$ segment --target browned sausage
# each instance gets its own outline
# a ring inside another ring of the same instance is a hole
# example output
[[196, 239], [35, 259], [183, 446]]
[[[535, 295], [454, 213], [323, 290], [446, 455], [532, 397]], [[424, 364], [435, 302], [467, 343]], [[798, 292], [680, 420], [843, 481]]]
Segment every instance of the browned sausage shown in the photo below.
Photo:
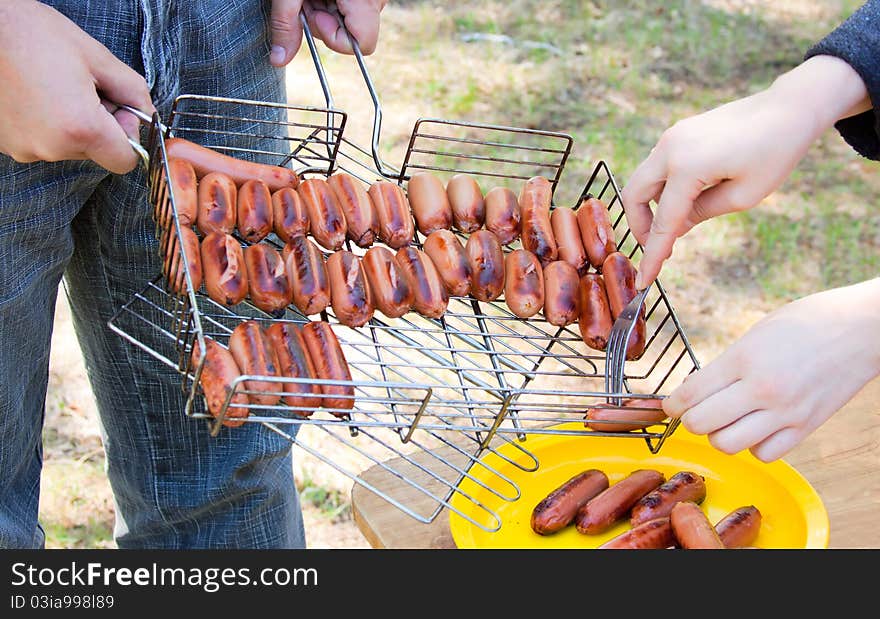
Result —
[[379, 226], [378, 219], [372, 202], [360, 181], [347, 173], [337, 172], [329, 177], [328, 182], [337, 201], [340, 205], [346, 221], [347, 235], [358, 247], [370, 247], [378, 236]]
[[[270, 377], [280, 376], [278, 360], [275, 351], [262, 328], [256, 321], [249, 320], [243, 322], [236, 326], [229, 338], [229, 348], [235, 360], [243, 375]], [[283, 383], [257, 380], [249, 380], [245, 383], [247, 389], [252, 392], [249, 396], [252, 403], [261, 405], [272, 406], [280, 401], [280, 394], [283, 390]]]
[[612, 317], [603, 279], [601, 275], [588, 273], [580, 279], [579, 288], [579, 328], [582, 339], [587, 346], [595, 350], [605, 350], [613, 323]]
[[181, 226], [180, 231], [181, 244], [177, 243], [177, 235], [174, 228], [166, 228], [170, 237], [170, 242], [166, 247], [166, 263], [168, 267], [165, 272], [170, 289], [176, 294], [181, 294], [186, 291], [185, 269], [183, 267], [183, 260], [181, 256], [181, 251], [185, 254], [194, 291], [198, 291], [201, 286], [203, 278], [199, 240], [192, 228]]
[[310, 221], [310, 232], [318, 243], [329, 250], [336, 250], [342, 247], [346, 237], [347, 229], [343, 212], [327, 182], [323, 179], [317, 178], [311, 178], [302, 181], [297, 190], [304, 205]]
[[456, 174], [448, 181], [446, 189], [448, 200], [452, 210], [453, 224], [460, 231], [470, 233], [480, 229], [485, 219], [485, 204], [481, 190], [477, 182], [470, 176], [463, 174]]
[[413, 309], [424, 316], [431, 318], [438, 318], [445, 313], [449, 299], [447, 291], [433, 262], [424, 252], [413, 247], [403, 247], [396, 252], [395, 259], [398, 266], [406, 279], [414, 295], [413, 304]]
[[306, 316], [321, 313], [329, 305], [331, 297], [329, 281], [324, 256], [314, 243], [302, 235], [294, 235], [284, 248], [284, 260], [294, 304], [301, 313]]
[[[281, 376], [291, 378], [312, 380], [318, 378], [314, 365], [309, 355], [300, 329], [291, 323], [277, 322], [267, 328], [266, 333], [278, 360], [278, 369]], [[301, 417], [309, 417], [317, 407], [321, 406], [321, 386], [312, 382], [298, 382], [296, 383], [284, 383], [283, 390], [289, 394], [282, 397], [283, 401], [286, 405], [303, 409], [293, 413]]]
[[[337, 338], [329, 324], [322, 321], [315, 321], [309, 323], [302, 328], [302, 333], [309, 355], [313, 362], [318, 378], [326, 380], [352, 381], [349, 367]], [[329, 409], [344, 409], [340, 411], [330, 411], [335, 417], [344, 418], [348, 415], [345, 411], [354, 408], [354, 387], [350, 385], [321, 385], [323, 395], [322, 406]]]
[[471, 286], [471, 274], [470, 265], [464, 248], [453, 232], [444, 229], [431, 232], [423, 243], [423, 250], [429, 257], [437, 269], [449, 294], [453, 296], [465, 296], [469, 294]]
[[201, 179], [198, 185], [198, 203], [197, 226], [204, 236], [213, 232], [232, 233], [236, 225], [237, 195], [237, 188], [232, 179], [224, 174], [216, 173], [209, 173]]
[[697, 504], [689, 501], [675, 503], [670, 514], [670, 519], [674, 535], [680, 547], [687, 549], [725, 549], [724, 544], [706, 516]]
[[531, 529], [542, 536], [554, 533], [568, 526], [573, 520], [578, 510], [588, 501], [609, 487], [608, 477], [601, 470], [591, 469], [578, 474], [557, 488], [535, 506], [531, 516]]
[[277, 191], [272, 196], [273, 224], [275, 233], [284, 243], [288, 243], [292, 237], [299, 234], [304, 235], [308, 234], [310, 229], [309, 220], [305, 207], [298, 193], [293, 189], [288, 187]]
[[411, 243], [414, 236], [414, 225], [410, 207], [403, 189], [390, 181], [378, 181], [373, 184], [368, 191], [379, 222], [379, 238], [391, 248], [398, 249]]
[[557, 259], [558, 255], [558, 249], [553, 232], [550, 217], [550, 209], [552, 197], [552, 186], [549, 180], [539, 176], [529, 179], [523, 186], [518, 200], [521, 213], [521, 234], [523, 247], [535, 254], [544, 266]]
[[737, 509], [727, 515], [715, 525], [715, 530], [726, 548], [743, 548], [751, 546], [757, 538], [760, 531], [762, 516], [759, 510], [753, 506], [744, 506]]
[[419, 230], [423, 235], [427, 236], [438, 230], [451, 229], [453, 224], [453, 215], [446, 191], [441, 181], [434, 174], [424, 173], [413, 174], [407, 186], [408, 199]]
[[604, 261], [610, 253], [617, 252], [615, 235], [606, 206], [599, 200], [591, 196], [582, 201], [577, 211], [577, 223], [582, 243], [591, 264], [596, 268], [601, 268]]
[[[230, 351], [212, 339], [204, 337], [206, 354], [199, 382], [203, 390], [208, 411], [215, 418], [219, 417], [234, 382], [241, 374], [239, 369]], [[229, 427], [238, 427], [244, 424], [243, 419], [249, 416], [249, 411], [246, 407], [251, 403], [248, 395], [242, 392], [246, 386], [240, 383], [233, 395], [224, 416], [223, 425]], [[197, 340], [193, 347], [191, 358], [191, 366], [194, 374], [200, 360], [200, 347]]]
[[[603, 278], [612, 316], [615, 321], [625, 307], [638, 293], [635, 286], [636, 269], [625, 255], [619, 252], [612, 252], [605, 260], [602, 266]], [[636, 359], [644, 352], [646, 341], [646, 331], [645, 310], [643, 306], [631, 335], [627, 349], [627, 359]]]
[[682, 501], [690, 501], [699, 504], [706, 498], [706, 489], [705, 480], [701, 475], [688, 471], [680, 471], [675, 474], [666, 482], [640, 499], [632, 509], [630, 518], [631, 526], [635, 527], [650, 520], [669, 516], [675, 504]]
[[363, 265], [370, 288], [372, 299], [376, 308], [390, 318], [397, 318], [411, 310], [414, 299], [414, 293], [408, 281], [399, 268], [392, 252], [385, 247], [375, 246], [368, 250], [363, 258]]
[[627, 516], [633, 505], [646, 494], [656, 488], [666, 480], [663, 474], [655, 470], [644, 469], [633, 472], [627, 477], [613, 485], [581, 507], [576, 516], [575, 521], [577, 529], [580, 533], [589, 534], [595, 534], [600, 533], [610, 528], [617, 522]]
[[244, 249], [244, 256], [247, 273], [250, 299], [255, 306], [276, 318], [280, 318], [287, 307], [292, 301], [292, 292], [281, 255], [275, 249], [264, 244], [255, 244]]
[[238, 194], [237, 225], [240, 236], [250, 243], [257, 243], [273, 231], [273, 210], [271, 194], [267, 186], [262, 181], [246, 181], [239, 189]]
[[518, 249], [508, 254], [505, 259], [505, 299], [508, 306], [515, 315], [521, 318], [527, 318], [533, 316], [543, 308], [545, 299], [544, 277], [540, 263], [535, 255], [526, 250]]
[[201, 242], [201, 256], [205, 287], [210, 298], [223, 305], [235, 305], [244, 300], [248, 292], [248, 278], [242, 248], [239, 242], [230, 235], [216, 232], [207, 235]]
[[[167, 162], [170, 173], [171, 185], [178, 216], [181, 226], [191, 226], [196, 224], [198, 212], [198, 183], [194, 169], [187, 161], [179, 159], [172, 159]], [[170, 227], [170, 211], [159, 221], [163, 227]]]
[[479, 301], [492, 301], [499, 297], [504, 289], [505, 281], [504, 257], [502, 248], [496, 236], [487, 230], [479, 230], [469, 236], [465, 249], [471, 272], [471, 295]]
[[644, 522], [639, 525], [624, 532], [618, 536], [600, 546], [599, 549], [664, 549], [677, 544], [673, 533], [669, 517], [662, 517]]
[[229, 176], [237, 184], [241, 184], [249, 180], [260, 180], [266, 183], [272, 192], [287, 186], [296, 187], [299, 179], [292, 170], [278, 166], [262, 164], [241, 160], [198, 145], [182, 138], [171, 138], [164, 141], [168, 158], [178, 158], [186, 160], [193, 166], [199, 179], [212, 172], [220, 172]]
[[363, 265], [359, 257], [348, 251], [340, 250], [330, 255], [327, 261], [327, 272], [330, 284], [331, 296], [331, 304], [335, 315], [339, 322], [350, 327], [358, 327], [367, 323], [373, 317], [374, 309], [370, 288], [366, 278]]
[[556, 326], [565, 326], [575, 322], [579, 319], [580, 285], [576, 269], [566, 262], [558, 260], [549, 264], [543, 269], [545, 286], [544, 315], [548, 322]]
[[643, 428], [662, 422], [667, 417], [662, 408], [662, 402], [658, 399], [635, 399], [622, 400], [622, 408], [611, 407], [605, 408], [590, 408], [587, 412], [585, 426], [600, 432], [625, 432]]
[[575, 267], [579, 275], [585, 274], [589, 268], [590, 264], [583, 246], [578, 228], [577, 217], [572, 209], [567, 207], [556, 207], [551, 214], [551, 226], [558, 249], [558, 258]]
[[507, 245], [517, 240], [520, 236], [521, 218], [520, 210], [516, 195], [512, 190], [501, 187], [494, 187], [485, 196], [485, 228], [496, 235], [502, 245]]

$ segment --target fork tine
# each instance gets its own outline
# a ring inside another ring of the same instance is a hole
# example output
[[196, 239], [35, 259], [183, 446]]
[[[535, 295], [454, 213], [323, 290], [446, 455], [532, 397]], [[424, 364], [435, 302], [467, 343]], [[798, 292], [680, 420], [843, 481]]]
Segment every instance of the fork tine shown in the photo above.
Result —
[[[605, 383], [606, 393], [623, 393], [624, 370], [629, 340], [641, 311], [649, 288], [646, 288], [638, 293], [621, 312], [613, 325], [606, 349]], [[619, 406], [623, 403], [621, 396], [608, 397], [609, 403]]]

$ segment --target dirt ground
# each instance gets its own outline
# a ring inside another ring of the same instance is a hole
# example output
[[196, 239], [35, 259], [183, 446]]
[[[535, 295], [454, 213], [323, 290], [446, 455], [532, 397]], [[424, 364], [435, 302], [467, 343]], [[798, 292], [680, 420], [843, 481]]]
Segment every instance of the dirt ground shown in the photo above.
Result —
[[[653, 145], [663, 128], [680, 118], [766, 86], [774, 75], [797, 63], [807, 47], [859, 4], [854, 2], [814, 1], [761, 2], [746, 0], [681, 1], [659, 5], [648, 2], [463, 2], [454, 4], [413, 1], [391, 2], [385, 14], [379, 55], [367, 60], [384, 103], [383, 157], [399, 163], [415, 118], [422, 116], [461, 118], [571, 132], [576, 145], [559, 191], [574, 196], [597, 159], [608, 159], [621, 184]], [[812, 152], [789, 182], [767, 199], [761, 215], [746, 215], [710, 222], [680, 242], [661, 278], [701, 361], [709, 361], [770, 310], [789, 300], [824, 288], [855, 281], [877, 271], [880, 224], [863, 213], [879, 188], [875, 169], [855, 155], [831, 133]], [[106, 478], [96, 409], [62, 292], [59, 297], [53, 337], [45, 429], [45, 463], [40, 514], [50, 547], [112, 547], [113, 499]], [[349, 515], [351, 480], [298, 450], [294, 469], [302, 492], [308, 546], [318, 548], [369, 548]], [[371, 130], [372, 112], [354, 61], [323, 54], [338, 106], [350, 113], [346, 135], [365, 145]], [[305, 46], [288, 71], [290, 102], [321, 103], [313, 97], [303, 102], [302, 93], [319, 93]], [[300, 435], [316, 448], [358, 468], [365, 465], [309, 427]], [[509, 39], [477, 37], [473, 35], [506, 35]]]

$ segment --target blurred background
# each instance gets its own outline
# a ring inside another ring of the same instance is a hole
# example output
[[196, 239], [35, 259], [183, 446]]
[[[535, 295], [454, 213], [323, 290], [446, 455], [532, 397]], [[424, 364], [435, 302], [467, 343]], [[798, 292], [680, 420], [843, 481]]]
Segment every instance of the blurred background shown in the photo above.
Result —
[[[381, 143], [384, 159], [399, 166], [416, 118], [438, 117], [567, 132], [574, 137], [574, 148], [557, 192], [557, 204], [572, 204], [599, 159], [607, 161], [621, 186], [666, 128], [675, 121], [767, 87], [776, 76], [799, 63], [807, 49], [862, 4], [846, 0], [681, 0], [661, 3], [646, 1], [475, 1], [439, 2], [392, 0], [384, 12], [379, 48], [367, 62], [386, 112]], [[880, 221], [877, 204], [880, 187], [876, 164], [859, 157], [833, 132], [814, 146], [790, 179], [757, 210], [707, 222], [679, 242], [661, 277], [701, 363], [708, 362], [767, 312], [802, 295], [875, 277], [880, 271]], [[55, 320], [44, 438], [45, 456], [40, 515], [49, 548], [112, 548], [113, 500], [106, 478], [95, 406], [62, 291]], [[303, 504], [308, 544], [312, 547], [369, 547], [350, 518], [350, 481], [300, 452], [295, 452], [295, 469]], [[349, 114], [346, 137], [367, 145], [372, 125], [372, 106], [354, 60], [321, 50], [337, 106]], [[287, 70], [288, 90], [291, 103], [323, 104], [311, 59], [304, 48]]]

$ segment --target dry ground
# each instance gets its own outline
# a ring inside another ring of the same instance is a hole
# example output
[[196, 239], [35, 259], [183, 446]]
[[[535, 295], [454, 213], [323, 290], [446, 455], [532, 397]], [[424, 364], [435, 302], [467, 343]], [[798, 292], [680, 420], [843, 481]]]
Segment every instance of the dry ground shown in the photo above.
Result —
[[[760, 2], [753, 0], [540, 2], [523, 0], [443, 3], [399, 0], [386, 9], [379, 53], [368, 62], [384, 105], [383, 153], [389, 162], [399, 163], [415, 118], [434, 116], [566, 131], [575, 137], [575, 148], [558, 192], [571, 202], [598, 158], [606, 159], [622, 183], [668, 125], [676, 120], [767, 86], [777, 74], [796, 64], [809, 46], [855, 8], [859, 2], [823, 0]], [[874, 165], [854, 155], [836, 135], [829, 134], [811, 152], [790, 180], [756, 212], [711, 222], [680, 243], [662, 278], [702, 362], [707, 362], [770, 309], [794, 297], [876, 275], [880, 261], [880, 224], [877, 215], [878, 176]], [[103, 471], [103, 458], [94, 405], [63, 297], [56, 318], [46, 419], [46, 457], [41, 515], [51, 547], [112, 547], [113, 502]], [[313, 547], [367, 547], [347, 512], [351, 481], [309, 457], [297, 455], [296, 471], [303, 488], [308, 544]], [[338, 105], [350, 114], [349, 136], [364, 144], [372, 120], [369, 102], [353, 60], [324, 55]], [[310, 63], [304, 50], [289, 69], [290, 101], [317, 104], [315, 97], [303, 99], [302, 92], [318, 92]], [[321, 444], [315, 432], [302, 433]]]

